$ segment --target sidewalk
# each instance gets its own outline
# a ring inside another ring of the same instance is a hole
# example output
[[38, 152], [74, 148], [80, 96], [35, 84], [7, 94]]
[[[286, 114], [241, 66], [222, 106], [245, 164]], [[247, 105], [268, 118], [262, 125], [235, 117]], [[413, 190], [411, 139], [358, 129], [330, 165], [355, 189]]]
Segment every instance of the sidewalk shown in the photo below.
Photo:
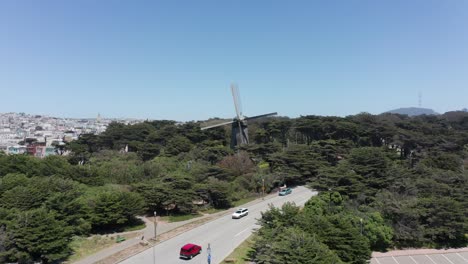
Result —
[[[139, 218], [144, 221], [147, 226], [142, 230], [122, 233], [120, 234], [133, 233], [139, 233], [135, 238], [124, 241], [120, 243], [107, 248], [100, 251], [83, 259], [73, 262], [73, 264], [93, 264], [104, 260], [129, 248], [134, 246], [139, 245], [142, 236], [144, 236], [144, 240], [149, 240], [154, 237], [154, 223], [151, 216], [149, 219], [145, 217]], [[169, 223], [163, 222], [158, 222], [157, 228], [157, 232], [158, 240], [162, 234], [163, 234], [194, 222], [209, 218], [214, 218], [206, 221], [211, 221], [232, 212], [234, 208], [231, 208], [226, 210], [212, 214], [203, 215], [203, 216], [184, 221], [178, 222]], [[262, 197], [254, 200], [241, 206], [245, 207], [262, 201]], [[265, 199], [269, 199], [277, 196], [277, 193], [273, 193], [266, 196], [265, 195]]]

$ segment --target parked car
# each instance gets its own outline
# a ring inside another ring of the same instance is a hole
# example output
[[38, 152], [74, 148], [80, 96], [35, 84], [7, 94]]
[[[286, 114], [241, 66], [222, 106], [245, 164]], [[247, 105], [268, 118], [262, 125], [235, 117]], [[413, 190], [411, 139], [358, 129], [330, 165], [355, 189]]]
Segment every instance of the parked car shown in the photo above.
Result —
[[247, 215], [248, 215], [248, 209], [246, 208], [239, 208], [237, 211], [232, 214], [232, 218], [234, 219], [238, 219], [243, 217]]
[[185, 245], [180, 249], [180, 258], [191, 259], [202, 252], [202, 247], [198, 245], [190, 243], [189, 243]]
[[292, 189], [291, 188], [288, 188], [284, 189], [279, 192], [279, 196], [284, 196], [292, 193]]

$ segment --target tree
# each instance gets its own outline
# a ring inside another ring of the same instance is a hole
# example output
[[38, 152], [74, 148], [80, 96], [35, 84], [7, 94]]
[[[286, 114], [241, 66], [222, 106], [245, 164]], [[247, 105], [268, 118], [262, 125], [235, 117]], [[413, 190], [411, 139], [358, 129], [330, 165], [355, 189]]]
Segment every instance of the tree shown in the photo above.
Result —
[[183, 136], [175, 136], [171, 139], [168, 142], [165, 149], [165, 154], [171, 156], [175, 156], [181, 153], [190, 151], [192, 147], [190, 140]]
[[60, 156], [53, 155], [49, 156], [48, 156], [41, 161], [39, 166], [40, 170], [39, 175], [42, 176], [63, 175], [68, 175], [71, 168], [71, 167], [66, 158]]
[[422, 160], [421, 163], [425, 165], [425, 166], [437, 168], [444, 170], [450, 170], [456, 172], [461, 172], [463, 169], [463, 164], [462, 160], [459, 155], [447, 153], [430, 153], [428, 157]]
[[8, 242], [8, 239], [6, 231], [4, 226], [0, 224], [0, 261], [4, 263], [7, 263], [7, 258], [6, 260], [5, 255], [9, 255], [8, 254], [6, 250], [7, 245], [11, 243], [12, 242]]
[[463, 247], [468, 243], [468, 239], [466, 235], [467, 230], [466, 213], [466, 208], [463, 207], [461, 203], [456, 201], [449, 197], [437, 197], [431, 198], [420, 199], [418, 206], [421, 210], [421, 217], [420, 221], [423, 227], [425, 237], [429, 240], [434, 242], [437, 247]]
[[41, 208], [32, 210], [16, 212], [16, 218], [7, 227], [7, 231], [10, 235], [11, 239], [14, 244], [8, 246], [16, 249], [10, 252], [15, 255], [9, 256], [10, 259], [21, 259], [25, 252], [33, 260], [40, 260], [46, 263], [57, 261], [66, 257], [70, 253], [69, 244], [71, 232], [70, 228], [62, 221], [57, 220], [54, 213], [49, 212], [44, 208]]
[[90, 204], [91, 212], [90, 218], [94, 229], [104, 229], [121, 226], [129, 222], [138, 214], [142, 213], [144, 210], [144, 201], [139, 194], [108, 188], [96, 188], [87, 200], [87, 203]]
[[317, 263], [339, 263], [366, 263], [370, 256], [369, 242], [366, 237], [361, 235], [356, 220], [357, 218], [348, 212], [343, 210], [324, 215], [326, 204], [320, 197], [314, 197], [307, 202], [305, 210], [301, 212], [297, 206], [287, 203], [280, 209], [272, 207], [263, 214], [259, 222], [261, 227], [257, 233], [258, 237], [253, 248], [255, 252], [251, 254], [258, 263]]
[[45, 202], [44, 205], [48, 210], [55, 213], [57, 219], [65, 222], [71, 227], [74, 234], [83, 235], [87, 235], [91, 230], [91, 224], [90, 220], [91, 210], [88, 203], [84, 202], [81, 198], [86, 191], [87, 187], [71, 180], [65, 179], [58, 179], [50, 186], [55, 190], [49, 196]]
[[161, 150], [161, 149], [160, 145], [145, 142], [137, 141], [129, 141], [128, 143], [129, 151], [134, 152], [136, 152], [140, 158], [144, 161], [147, 161], [152, 159], [156, 157], [160, 154]]
[[387, 190], [384, 190], [377, 193], [375, 201], [373, 203], [373, 207], [380, 211], [383, 217], [390, 222], [394, 232], [393, 243], [399, 247], [411, 247], [409, 246], [419, 247], [423, 245], [427, 242], [424, 237], [424, 231], [419, 221], [420, 210], [417, 205], [417, 200], [403, 189], [400, 189], [404, 192], [402, 193], [391, 192]]
[[268, 159], [272, 169], [274, 172], [283, 173], [285, 176], [285, 181], [289, 184], [301, 184], [307, 179], [313, 178], [317, 173], [318, 169], [326, 165], [326, 161], [318, 154], [316, 153], [307, 146], [301, 145], [296, 145], [287, 149], [283, 152], [278, 152], [271, 155]]
[[231, 150], [227, 147], [223, 145], [218, 142], [208, 142], [203, 145], [195, 149], [195, 158], [207, 161], [212, 165], [216, 164], [222, 160], [225, 156], [228, 156], [228, 154], [231, 154]]
[[297, 227], [289, 227], [281, 230], [281, 232], [273, 232], [273, 230], [263, 231], [261, 237], [256, 239], [253, 247], [253, 251], [250, 254], [254, 262], [260, 264], [283, 264], [287, 263], [294, 264], [298, 263], [305, 264], [336, 264], [343, 263], [336, 254], [332, 251], [324, 244], [319, 241], [315, 236], [305, 232]]
[[369, 242], [365, 237], [360, 235], [357, 221], [350, 216], [345, 214], [335, 214], [330, 216], [325, 217], [330, 224], [322, 227], [326, 227], [322, 230], [318, 229], [317, 231], [323, 242], [325, 244], [339, 256], [342, 261], [349, 263], [366, 263], [368, 259], [370, 259], [371, 254]]
[[363, 223], [363, 233], [369, 240], [370, 246], [373, 251], [386, 251], [393, 244], [392, 240], [393, 236], [393, 229], [389, 226], [386, 225], [384, 220], [379, 212], [372, 212], [367, 215], [367, 218], [364, 218]]
[[164, 186], [169, 190], [169, 194], [166, 198], [164, 204], [167, 209], [175, 211], [177, 213], [192, 213], [194, 207], [193, 202], [196, 197], [196, 195], [193, 189], [193, 181], [185, 174], [173, 173], [163, 178]]
[[12, 209], [14, 208], [24, 210], [32, 209], [38, 207], [45, 201], [47, 197], [47, 193], [43, 192], [43, 190], [29, 186], [17, 186], [11, 189], [4, 192], [2, 198], [0, 202], [0, 206], [5, 208]]
[[255, 166], [251, 160], [247, 152], [240, 152], [240, 153], [225, 157], [224, 159], [220, 161], [218, 165], [222, 168], [228, 169], [235, 176], [237, 176], [251, 172], [254, 170]]
[[24, 186], [28, 184], [30, 180], [26, 175], [17, 173], [10, 173], [0, 179], [0, 197], [2, 196], [4, 192], [12, 189], [18, 186]]
[[133, 184], [133, 190], [138, 193], [144, 198], [145, 202], [145, 207], [147, 211], [157, 211], [162, 212], [160, 211], [166, 210], [165, 206], [167, 198], [172, 190], [166, 188], [160, 181], [156, 181], [152, 180], [154, 181], [150, 181], [139, 183]]
[[270, 135], [274, 138], [277, 138], [280, 143], [284, 146], [287, 146], [288, 140], [288, 134], [292, 126], [292, 121], [287, 119], [283, 120], [273, 119], [271, 121], [266, 123], [266, 129]]
[[210, 177], [206, 186], [209, 198], [210, 203], [212, 204], [214, 208], [229, 208], [231, 205], [229, 190], [229, 185], [227, 182], [216, 179], [217, 178]]
[[34, 157], [23, 155], [8, 155], [4, 156], [0, 156], [0, 176], [2, 176], [11, 173], [18, 173], [23, 174], [29, 176], [40, 175], [40, 160]]

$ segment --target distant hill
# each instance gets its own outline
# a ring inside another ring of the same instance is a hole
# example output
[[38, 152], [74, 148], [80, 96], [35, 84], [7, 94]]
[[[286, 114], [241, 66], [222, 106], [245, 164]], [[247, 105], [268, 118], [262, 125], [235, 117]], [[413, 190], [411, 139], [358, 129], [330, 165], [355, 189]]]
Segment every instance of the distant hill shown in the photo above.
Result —
[[[449, 121], [453, 123], [458, 123], [462, 124], [468, 121], [468, 111], [464, 111], [466, 110], [464, 109], [460, 111], [452, 111], [444, 113], [442, 116]], [[466, 121], [463, 120], [465, 119]]]
[[425, 108], [412, 107], [409, 107], [405, 108], [400, 108], [393, 110], [388, 111], [385, 113], [392, 113], [406, 115], [410, 116], [427, 115], [439, 115], [438, 113], [431, 109]]

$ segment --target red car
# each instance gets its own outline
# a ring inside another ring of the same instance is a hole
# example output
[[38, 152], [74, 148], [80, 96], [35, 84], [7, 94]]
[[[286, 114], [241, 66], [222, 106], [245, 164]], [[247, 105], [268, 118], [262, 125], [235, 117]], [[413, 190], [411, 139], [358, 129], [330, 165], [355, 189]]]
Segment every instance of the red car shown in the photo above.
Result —
[[195, 256], [201, 253], [202, 251], [202, 250], [201, 246], [194, 244], [193, 244], [190, 243], [183, 246], [180, 251], [180, 258], [192, 259]]

